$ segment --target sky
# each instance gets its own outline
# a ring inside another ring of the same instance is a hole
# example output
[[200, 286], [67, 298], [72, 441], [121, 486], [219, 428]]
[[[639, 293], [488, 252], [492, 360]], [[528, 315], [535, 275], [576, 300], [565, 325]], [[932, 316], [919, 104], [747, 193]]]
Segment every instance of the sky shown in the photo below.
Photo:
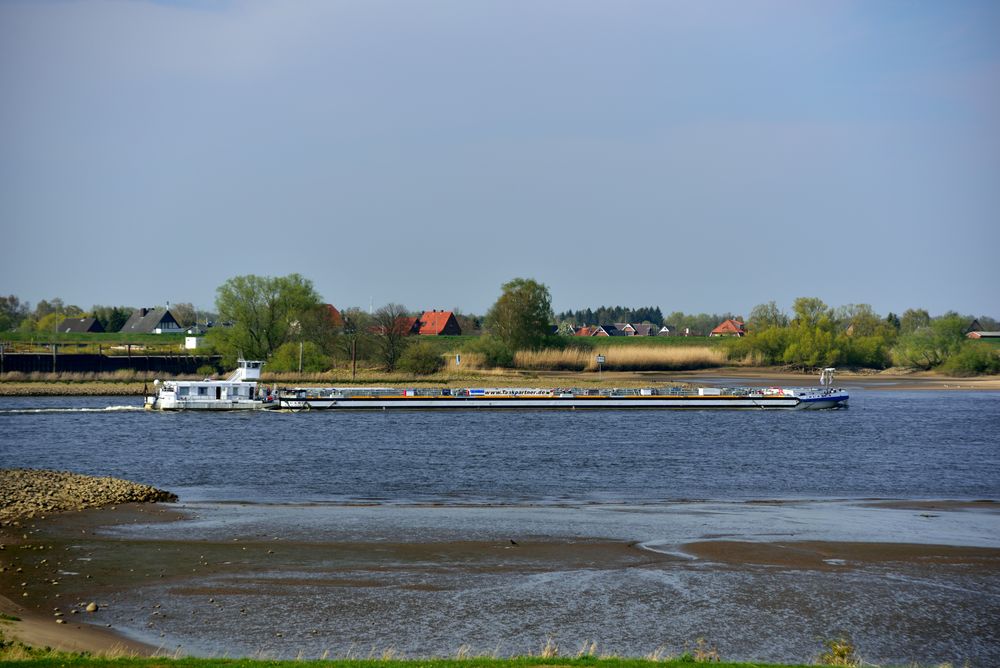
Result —
[[817, 296], [832, 306], [866, 302], [882, 313], [912, 308], [1000, 316], [1000, 2], [735, 0], [699, 1], [246, 1], [0, 1], [0, 292], [32, 302], [57, 297], [86, 309], [94, 304], [145, 306], [184, 301], [211, 310], [216, 288], [233, 275], [300, 273], [338, 308], [397, 302], [413, 310], [454, 308], [483, 314], [512, 277], [531, 277], [549, 286], [556, 310], [615, 305], [655, 305], [667, 311], [748, 313], [754, 305], [774, 300], [786, 310], [797, 296]]

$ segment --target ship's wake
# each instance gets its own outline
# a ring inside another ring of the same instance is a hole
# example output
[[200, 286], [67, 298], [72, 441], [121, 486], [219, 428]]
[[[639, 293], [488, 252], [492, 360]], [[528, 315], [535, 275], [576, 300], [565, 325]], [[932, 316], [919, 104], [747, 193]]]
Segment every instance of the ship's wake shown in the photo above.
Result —
[[76, 408], [62, 407], [26, 408], [0, 409], [0, 414], [33, 414], [56, 413], [93, 413], [143, 411], [145, 409], [141, 406], [129, 405], [118, 405], [116, 406], [108, 406], [100, 408], [90, 407], [74, 407]]

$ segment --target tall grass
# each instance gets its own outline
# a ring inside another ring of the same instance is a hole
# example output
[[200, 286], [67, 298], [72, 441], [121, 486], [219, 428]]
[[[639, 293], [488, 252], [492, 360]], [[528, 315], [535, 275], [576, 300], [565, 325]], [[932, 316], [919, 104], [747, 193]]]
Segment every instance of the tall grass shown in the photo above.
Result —
[[662, 371], [698, 369], [724, 366], [729, 363], [726, 351], [720, 348], [712, 348], [704, 346], [663, 347], [612, 346], [599, 350], [582, 350], [571, 348], [560, 350], [522, 351], [515, 354], [515, 366], [521, 369], [555, 371], [598, 371], [597, 354], [603, 354], [605, 358], [602, 368], [611, 371]]

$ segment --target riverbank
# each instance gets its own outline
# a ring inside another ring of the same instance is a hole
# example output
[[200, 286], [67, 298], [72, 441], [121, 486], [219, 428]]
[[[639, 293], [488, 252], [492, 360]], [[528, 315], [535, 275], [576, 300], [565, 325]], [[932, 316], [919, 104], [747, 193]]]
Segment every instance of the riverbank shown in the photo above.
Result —
[[[263, 382], [268, 385], [293, 386], [348, 386], [426, 387], [513, 386], [567, 387], [638, 387], [679, 383], [718, 385], [727, 384], [813, 386], [818, 384], [817, 374], [791, 372], [783, 367], [746, 367], [739, 366], [685, 371], [628, 371], [602, 372], [492, 370], [486, 371], [444, 372], [428, 376], [366, 372], [354, 380], [346, 373], [264, 375]], [[1000, 376], [962, 377], [943, 376], [932, 372], [893, 369], [884, 371], [842, 371], [837, 374], [837, 386], [870, 390], [1000, 390]], [[42, 373], [37, 380], [0, 380], [0, 396], [142, 396], [151, 390], [152, 382], [101, 380], [76, 381], [59, 378], [49, 379]]]
[[24, 469], [0, 469], [0, 622], [0, 638], [20, 642], [30, 647], [49, 648], [63, 652], [86, 652], [107, 656], [150, 656], [156, 651], [154, 647], [127, 638], [113, 631], [81, 620], [98, 615], [100, 605], [81, 596], [64, 598], [58, 587], [66, 577], [80, 575], [70, 570], [69, 558], [51, 545], [33, 538], [49, 517], [81, 512], [87, 509], [110, 507], [113, 512], [119, 504], [131, 504], [140, 513], [144, 503], [177, 501], [176, 495], [150, 486], [110, 477], [95, 477], [66, 472]]
[[0, 469], [0, 526], [6, 525], [48, 514], [129, 503], [176, 502], [178, 498], [175, 494], [146, 485], [110, 477], [96, 477], [65, 472], [29, 469]]
[[[822, 651], [821, 641], [846, 633], [857, 640], [859, 656], [873, 665], [908, 665], [924, 656], [975, 666], [992, 665], [998, 604], [993, 596], [1000, 574], [1000, 546], [953, 544], [996, 524], [996, 504], [935, 502], [934, 512], [838, 503], [689, 503], [664, 506], [565, 508], [498, 507], [264, 506], [249, 504], [125, 505], [56, 514], [0, 529], [5, 571], [0, 574], [0, 611], [22, 620], [2, 625], [5, 635], [29, 644], [120, 655], [254, 656], [264, 658], [349, 658], [536, 654], [677, 657], [692, 649], [700, 636], [723, 656], [810, 662]], [[670, 525], [675, 536], [664, 542], [642, 542], [625, 538]], [[874, 536], [917, 536], [918, 532], [932, 543], [879, 542]], [[792, 527], [811, 527], [797, 536]]]

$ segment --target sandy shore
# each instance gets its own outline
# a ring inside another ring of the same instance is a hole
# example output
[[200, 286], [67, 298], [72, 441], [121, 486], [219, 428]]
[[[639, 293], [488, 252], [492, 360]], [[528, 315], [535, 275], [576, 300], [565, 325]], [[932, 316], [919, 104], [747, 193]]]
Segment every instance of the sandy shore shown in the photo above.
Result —
[[[149, 486], [109, 477], [96, 477], [63, 472], [25, 469], [0, 469], [0, 612], [17, 619], [4, 621], [0, 633], [29, 645], [67, 651], [85, 651], [111, 655], [134, 654], [150, 655], [155, 648], [123, 638], [118, 633], [84, 622], [99, 615], [99, 605], [94, 601], [83, 600], [85, 592], [79, 592], [79, 596], [67, 599], [59, 589], [61, 581], [72, 574], [68, 558], [53, 545], [36, 539], [39, 525], [69, 517], [69, 512], [110, 505], [113, 513], [118, 507], [111, 504], [136, 503], [134, 507], [117, 515], [113, 522], [126, 521], [129, 516], [146, 518], [147, 514], [141, 503], [153, 501], [176, 501], [176, 495]], [[74, 526], [74, 532], [86, 533], [86, 528]]]
[[[6, 619], [0, 623], [0, 631], [6, 639], [19, 641], [30, 646], [73, 652], [84, 651], [103, 656], [155, 656], [160, 648], [125, 637], [102, 620], [103, 601], [98, 594], [101, 586], [89, 587], [92, 575], [68, 571], [67, 540], [94, 530], [96, 517], [104, 517], [106, 524], [144, 520], [155, 515], [146, 504], [130, 504], [109, 509], [59, 513], [20, 521], [16, 520], [0, 527], [0, 613], [16, 619]], [[42, 537], [41, 526], [61, 525], [59, 544], [53, 543], [49, 534]], [[63, 587], [65, 580], [82, 577], [89, 584], [82, 587]], [[92, 602], [98, 610], [86, 610]], [[161, 516], [176, 518], [176, 513]]]

